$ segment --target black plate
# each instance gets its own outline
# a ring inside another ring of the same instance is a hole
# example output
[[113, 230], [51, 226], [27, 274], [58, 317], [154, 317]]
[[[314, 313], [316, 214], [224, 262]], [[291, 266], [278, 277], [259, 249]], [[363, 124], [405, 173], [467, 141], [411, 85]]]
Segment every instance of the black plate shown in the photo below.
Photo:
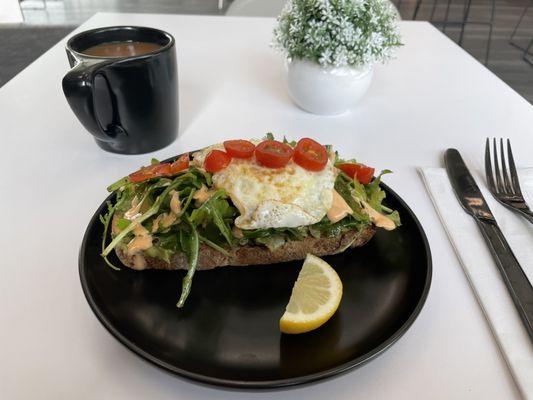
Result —
[[[235, 387], [260, 388], [280, 387], [305, 383], [336, 375], [361, 365], [382, 353], [404, 334], [419, 314], [429, 291], [432, 271], [430, 249], [422, 227], [413, 213], [398, 195], [384, 185], [387, 195], [387, 204], [401, 213], [403, 225], [393, 232], [379, 231], [367, 246], [325, 258], [337, 271], [343, 283], [344, 295], [338, 311], [324, 326], [310, 333], [294, 336], [280, 334], [278, 324], [302, 264], [302, 261], [262, 266], [229, 267], [197, 272], [191, 293], [183, 310], [175, 308], [184, 271], [134, 271], [127, 268], [114, 272], [100, 258], [102, 226], [98, 219], [105, 206], [105, 201], [96, 212], [85, 233], [79, 256], [79, 269], [83, 290], [91, 308], [102, 323], [122, 344], [145, 359], [167, 370], [185, 377], [211, 384]], [[121, 264], [113, 255], [112, 260], [117, 266]]]

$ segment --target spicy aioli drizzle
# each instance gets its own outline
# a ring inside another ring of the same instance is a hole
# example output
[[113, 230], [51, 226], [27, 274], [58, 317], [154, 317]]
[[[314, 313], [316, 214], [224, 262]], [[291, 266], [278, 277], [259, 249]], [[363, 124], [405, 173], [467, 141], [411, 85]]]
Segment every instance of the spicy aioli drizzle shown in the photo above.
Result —
[[348, 215], [354, 213], [350, 207], [343, 198], [339, 194], [336, 190], [333, 190], [333, 199], [331, 207], [327, 212], [327, 216], [331, 223], [336, 223], [344, 218]]
[[[346, 202], [334, 189], [333, 191], [333, 200], [331, 208], [327, 211], [327, 216], [331, 223], [335, 223], [341, 220], [353, 212], [349, 205]], [[391, 219], [375, 210], [365, 201], [361, 200], [361, 204], [365, 213], [369, 216], [372, 222], [375, 225], [386, 230], [394, 230], [396, 227], [395, 223]]]
[[137, 270], [142, 270], [146, 268], [147, 264], [142, 252], [152, 247], [152, 237], [146, 228], [140, 224], [135, 220], [141, 215], [140, 210], [142, 203], [136, 195], [132, 201], [131, 207], [124, 215], [125, 218], [130, 220], [132, 224], [135, 224], [133, 230], [134, 238], [127, 244], [126, 249], [127, 256], [132, 259], [132, 267]]
[[133, 229], [134, 237], [127, 245], [127, 252], [128, 256], [132, 257], [133, 261], [133, 265], [134, 269], [141, 270], [146, 268], [146, 261], [142, 255], [141, 252], [148, 249], [152, 247], [152, 237], [146, 228], [136, 222], [131, 222], [136, 224], [135, 228]]
[[362, 204], [365, 211], [369, 216], [371, 220], [376, 226], [384, 229], [390, 231], [395, 229], [396, 227], [395, 223], [391, 219], [380, 213], [373, 208], [365, 201], [361, 201]]

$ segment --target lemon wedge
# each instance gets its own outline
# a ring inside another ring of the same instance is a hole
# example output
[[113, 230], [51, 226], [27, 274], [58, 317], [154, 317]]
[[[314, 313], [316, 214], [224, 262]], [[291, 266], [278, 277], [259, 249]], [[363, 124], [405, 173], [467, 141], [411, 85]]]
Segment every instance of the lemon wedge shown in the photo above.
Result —
[[280, 320], [280, 328], [281, 332], [289, 334], [297, 334], [311, 331], [321, 326], [330, 319], [337, 309], [340, 303], [342, 296], [342, 283], [336, 271], [327, 263], [318, 257], [308, 253], [302, 268], [294, 285], [290, 299], [286, 307], [286, 311]]

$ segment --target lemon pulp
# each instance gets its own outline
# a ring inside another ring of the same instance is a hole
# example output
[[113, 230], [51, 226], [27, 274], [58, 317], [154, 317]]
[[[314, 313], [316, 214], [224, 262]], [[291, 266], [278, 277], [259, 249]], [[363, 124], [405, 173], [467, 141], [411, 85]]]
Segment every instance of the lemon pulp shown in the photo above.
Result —
[[295, 283], [285, 312], [280, 320], [280, 329], [282, 333], [295, 334], [308, 332], [319, 327], [329, 320], [338, 308], [342, 297], [342, 283], [336, 271], [327, 263], [323, 260], [309, 253], [305, 260], [302, 268]]

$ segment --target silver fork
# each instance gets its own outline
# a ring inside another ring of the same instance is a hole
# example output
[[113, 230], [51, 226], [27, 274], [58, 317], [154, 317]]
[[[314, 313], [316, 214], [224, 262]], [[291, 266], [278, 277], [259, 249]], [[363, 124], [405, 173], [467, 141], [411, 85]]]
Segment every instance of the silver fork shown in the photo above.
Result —
[[[500, 155], [498, 157], [497, 140], [493, 138], [493, 163], [491, 160], [490, 141], [488, 137], [486, 141], [485, 158], [485, 170], [489, 189], [495, 198], [502, 204], [508, 208], [519, 213], [531, 223], [533, 224], [533, 213], [530, 209], [523, 196], [521, 190], [511, 148], [510, 140], [507, 138], [507, 159], [509, 170], [508, 174], [506, 163], [503, 139], [500, 139]], [[494, 164], [494, 173], [491, 165]]]

